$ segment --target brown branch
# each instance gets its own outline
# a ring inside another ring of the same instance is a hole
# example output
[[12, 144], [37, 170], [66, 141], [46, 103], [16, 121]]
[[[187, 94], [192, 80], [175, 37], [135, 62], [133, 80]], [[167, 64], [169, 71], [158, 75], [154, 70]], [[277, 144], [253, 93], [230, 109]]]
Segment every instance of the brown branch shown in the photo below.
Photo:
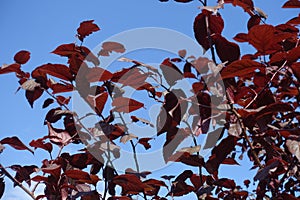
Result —
[[258, 156], [254, 150], [254, 147], [249, 138], [246, 131], [246, 128], [243, 122], [241, 117], [235, 108], [232, 108], [232, 111], [236, 117], [237, 117], [241, 127], [242, 131], [242, 136], [244, 137], [250, 148], [250, 149], [255, 161], [261, 170], [262, 167], [263, 169], [263, 166], [260, 161], [258, 157]]
[[1, 165], [3, 164], [0, 164], [0, 169], [3, 174], [11, 180], [14, 184], [18, 186], [25, 192], [33, 199], [35, 200], [36, 198], [32, 192], [25, 187], [17, 180]]

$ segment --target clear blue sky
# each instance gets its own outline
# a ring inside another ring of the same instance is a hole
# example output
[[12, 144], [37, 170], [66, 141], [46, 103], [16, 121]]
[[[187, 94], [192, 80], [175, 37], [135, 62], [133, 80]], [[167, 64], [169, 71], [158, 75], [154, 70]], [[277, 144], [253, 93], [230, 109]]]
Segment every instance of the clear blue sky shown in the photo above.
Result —
[[[23, 48], [31, 52], [31, 60], [22, 68], [26, 71], [30, 71], [36, 67], [49, 62], [56, 63], [64, 62], [66, 60], [49, 53], [61, 44], [74, 42], [76, 30], [80, 22], [85, 20], [94, 19], [101, 29], [101, 31], [87, 38], [85, 45], [92, 48], [100, 42], [113, 35], [132, 28], [151, 27], [159, 27], [172, 29], [185, 34], [193, 38], [193, 23], [195, 16], [201, 11], [197, 8], [201, 4], [197, 1], [185, 4], [172, 2], [162, 3], [157, 0], [120, 0], [102, 1], [96, 0], [82, 1], [72, 0], [32, 1], [2, 0], [0, 4], [1, 9], [0, 16], [0, 64], [12, 63], [14, 54]], [[41, 110], [42, 100], [37, 101], [32, 110], [24, 97], [24, 91], [15, 92], [19, 86], [13, 74], [0, 76], [0, 86], [1, 101], [0, 108], [2, 113], [1, 120], [0, 139], [9, 136], [16, 135], [27, 144], [34, 138], [38, 138], [47, 134], [47, 129], [42, 125], [46, 110]], [[249, 16], [240, 8], [225, 4], [225, 10], [219, 10], [225, 21], [224, 35], [231, 40], [237, 32], [246, 32], [246, 23]], [[265, 11], [269, 16], [267, 23], [278, 24], [282, 23], [299, 14], [296, 9], [279, 9], [285, 1], [263, 0], [256, 0], [255, 5]], [[39, 166], [43, 152], [39, 151], [33, 156], [27, 152], [17, 152], [8, 146], [0, 157], [1, 163], [5, 166], [16, 164], [26, 165], [34, 163]], [[22, 191], [12, 189], [10, 184], [7, 184], [6, 191], [3, 199], [26, 199]], [[239, 169], [248, 170], [247, 166], [239, 168], [235, 167], [240, 173], [235, 172], [239, 180], [245, 179], [245, 172]], [[243, 48], [242, 54], [248, 51], [253, 52], [253, 50]], [[210, 5], [214, 5], [216, 0], [208, 0]], [[224, 176], [231, 173], [229, 170], [224, 170]]]

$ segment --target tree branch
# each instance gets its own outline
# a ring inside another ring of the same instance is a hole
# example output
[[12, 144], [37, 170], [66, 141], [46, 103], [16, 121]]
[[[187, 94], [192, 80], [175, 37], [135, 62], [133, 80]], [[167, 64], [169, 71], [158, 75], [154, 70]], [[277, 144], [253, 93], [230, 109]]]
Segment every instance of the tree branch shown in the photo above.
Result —
[[259, 167], [259, 168], [263, 168], [263, 166], [260, 161], [258, 157], [258, 156], [254, 150], [254, 148], [247, 134], [245, 125], [244, 124], [241, 118], [241, 117], [235, 108], [232, 107], [232, 111], [236, 117], [237, 117], [239, 122], [241, 126], [242, 131], [242, 135], [245, 139], [250, 148], [250, 149], [255, 161]]
[[0, 164], [0, 169], [3, 174], [11, 180], [14, 184], [18, 186], [25, 192], [33, 199], [35, 200], [36, 198], [32, 192], [25, 187], [17, 180], [1, 165], [3, 164]]

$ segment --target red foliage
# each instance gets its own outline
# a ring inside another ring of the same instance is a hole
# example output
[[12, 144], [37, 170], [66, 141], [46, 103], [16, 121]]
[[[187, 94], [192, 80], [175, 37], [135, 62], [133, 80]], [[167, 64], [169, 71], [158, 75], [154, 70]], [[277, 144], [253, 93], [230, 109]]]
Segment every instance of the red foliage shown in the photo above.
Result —
[[[266, 18], [254, 5], [253, 0], [220, 0], [214, 8], [204, 5], [206, 1], [200, 1], [204, 6], [194, 21], [193, 27], [195, 38], [205, 51], [210, 50], [212, 60], [202, 57], [188, 56], [188, 50], [179, 50], [176, 57], [163, 59], [158, 69], [142, 62], [123, 57], [118, 60], [131, 64], [118, 71], [112, 72], [100, 67], [99, 56], [110, 56], [111, 52], [125, 53], [125, 46], [117, 42], [108, 41], [103, 43], [97, 57], [90, 49], [82, 45], [87, 36], [101, 29], [91, 20], [82, 22], [77, 30], [77, 35], [81, 45], [74, 43], [59, 45], [52, 53], [67, 58], [67, 64], [45, 64], [35, 68], [31, 73], [22, 71], [21, 66], [30, 60], [30, 52], [22, 50], [14, 55], [14, 63], [0, 67], [0, 74], [15, 73], [21, 88], [25, 90], [25, 96], [31, 107], [43, 95], [50, 95], [43, 102], [42, 109], [48, 109], [44, 122], [48, 129], [48, 134], [32, 140], [29, 144], [34, 150], [30, 149], [16, 136], [3, 138], [0, 142], [0, 154], [4, 151], [6, 144], [17, 150], [26, 150], [32, 153], [38, 149], [44, 149], [50, 156], [49, 160], [43, 160], [40, 168], [34, 165], [25, 166], [13, 165], [6, 167], [16, 172], [15, 178], [0, 164], [0, 199], [4, 193], [5, 183], [2, 176], [6, 176], [32, 196], [21, 183], [25, 182], [30, 186], [32, 180], [44, 184], [44, 193], [34, 198], [39, 199], [70, 199], [80, 198], [84, 200], [100, 199], [127, 200], [141, 194], [146, 199], [164, 199], [168, 196], [175, 197], [193, 193], [200, 199], [247, 199], [254, 195], [258, 199], [298, 199], [300, 189], [298, 184], [300, 155], [299, 103], [300, 69], [299, 61], [300, 55], [299, 38], [299, 15], [291, 19], [286, 23], [274, 26], [268, 24], [261, 18]], [[156, 138], [164, 136], [161, 145], [164, 162], [180, 163], [197, 170], [185, 170], [174, 175], [163, 175], [161, 180], [150, 178], [151, 171], [140, 171], [138, 150], [148, 151], [157, 146]], [[219, 12], [225, 2], [241, 8], [251, 16], [247, 22], [248, 33], [236, 33], [233, 39], [239, 42], [247, 42], [257, 50], [243, 55], [238, 44], [230, 41], [222, 35], [224, 27], [224, 21]], [[241, 153], [239, 159], [246, 155], [253, 165], [251, 169], [258, 170], [253, 180], [257, 185], [256, 189], [251, 186], [249, 178], [240, 183], [231, 177], [225, 178], [219, 172], [221, 165], [239, 166], [236, 153]], [[67, 107], [72, 100], [69, 94], [60, 94], [76, 91], [93, 111], [81, 117]], [[127, 168], [123, 173], [114, 169], [114, 164], [123, 154], [121, 147], [127, 145], [132, 149], [133, 159], [136, 168]], [[147, 109], [151, 101], [160, 104], [160, 109], [155, 123], [141, 117], [140, 113]], [[154, 131], [153, 136], [148, 136], [143, 133], [131, 133], [133, 125], [141, 125]], [[142, 101], [125, 95], [124, 88], [129, 88], [140, 95]], [[283, 8], [300, 8], [298, 0], [290, 0], [284, 3]], [[82, 121], [91, 116], [97, 118], [97, 123], [86, 128]], [[71, 155], [64, 147], [71, 145], [80, 151]], [[198, 144], [201, 134], [207, 134], [206, 141], [202, 147]], [[194, 143], [182, 148], [183, 141], [190, 136]], [[201, 150], [211, 149], [209, 157], [201, 157]], [[191, 92], [180, 84], [186, 81], [192, 86]], [[193, 0], [175, 0], [176, 2], [187, 3]], [[253, 195], [244, 188], [254, 189]], [[52, 152], [59, 152], [55, 158]], [[40, 170], [43, 174], [36, 174]]]
[[99, 31], [100, 29], [97, 25], [93, 23], [95, 21], [93, 20], [87, 20], [89, 21], [85, 21], [80, 23], [80, 26], [77, 30], [79, 40], [83, 41], [85, 37], [91, 34], [91, 33]]

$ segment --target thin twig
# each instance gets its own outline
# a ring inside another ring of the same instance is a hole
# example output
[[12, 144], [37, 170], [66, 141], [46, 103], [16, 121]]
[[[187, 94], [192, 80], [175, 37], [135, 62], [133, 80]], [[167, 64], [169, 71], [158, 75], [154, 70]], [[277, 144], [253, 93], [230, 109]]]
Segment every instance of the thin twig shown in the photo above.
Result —
[[33, 199], [35, 200], [36, 198], [32, 192], [25, 187], [17, 180], [1, 165], [3, 164], [0, 164], [0, 169], [3, 174], [11, 180], [14, 184], [18, 186], [25, 192]]
[[[193, 131], [190, 125], [187, 121], [184, 120], [183, 122], [186, 124], [191, 132], [192, 138], [193, 138], [193, 142], [195, 147], [198, 146], [198, 145], [195, 135], [194, 136]], [[200, 179], [200, 184], [203, 185], [202, 169], [202, 166], [198, 166]], [[198, 158], [200, 155], [200, 154], [198, 151], [197, 154]]]
[[263, 166], [260, 161], [258, 157], [258, 156], [254, 150], [253, 144], [251, 142], [247, 134], [245, 125], [244, 124], [240, 115], [235, 108], [232, 108], [232, 111], [236, 117], [237, 117], [241, 127], [242, 131], [242, 136], [244, 137], [250, 148], [250, 149], [255, 161], [261, 170], [262, 167], [263, 169]]
[[258, 98], [269, 85], [273, 80], [278, 73], [284, 68], [287, 62], [287, 59], [280, 68], [276, 70], [276, 71], [272, 76], [268, 82], [256, 95], [245, 107], [246, 110], [249, 106], [251, 106], [254, 101]]

